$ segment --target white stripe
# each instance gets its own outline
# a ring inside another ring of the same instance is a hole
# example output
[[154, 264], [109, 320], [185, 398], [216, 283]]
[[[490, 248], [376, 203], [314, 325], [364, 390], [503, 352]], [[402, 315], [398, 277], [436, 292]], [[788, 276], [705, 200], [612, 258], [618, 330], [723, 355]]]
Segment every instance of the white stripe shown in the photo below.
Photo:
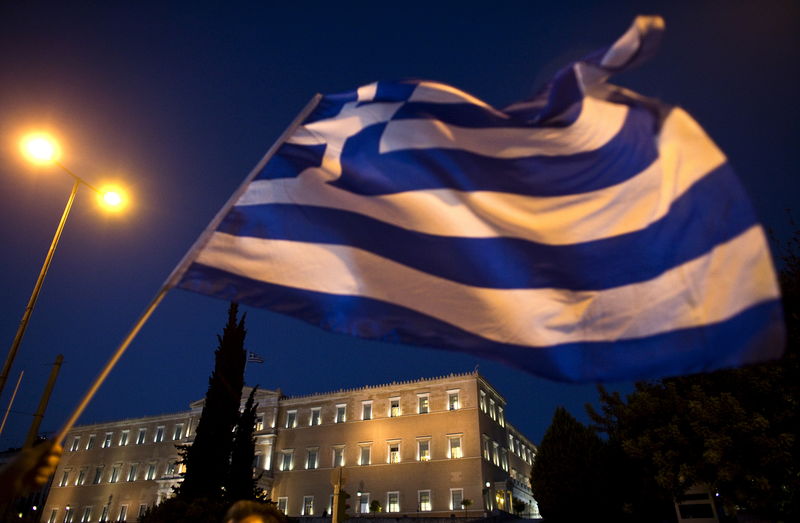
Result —
[[726, 320], [752, 305], [779, 296], [761, 227], [754, 226], [736, 238], [716, 248], [707, 255], [673, 269], [649, 281], [601, 291], [568, 291], [556, 289], [525, 289], [499, 290], [467, 286], [427, 274], [359, 249], [349, 247], [241, 237], [216, 232], [197, 259], [199, 263], [256, 280], [297, 288], [339, 295], [353, 295], [371, 298], [406, 307], [496, 342], [536, 346], [585, 341], [618, 340], [641, 337]]
[[637, 16], [630, 27], [613, 45], [605, 54], [601, 61], [601, 66], [616, 68], [623, 67], [631, 59], [641, 46], [642, 37], [649, 32], [655, 30], [664, 28], [664, 21], [662, 17], [658, 16]]
[[485, 102], [461, 90], [449, 85], [437, 82], [423, 81], [418, 84], [409, 98], [409, 102], [421, 102], [446, 104], [465, 103], [479, 106], [492, 111], [503, 117], [508, 118], [506, 114], [495, 109]]
[[681, 109], [675, 109], [665, 121], [658, 144], [660, 159], [634, 178], [614, 186], [583, 194], [554, 197], [534, 197], [487, 191], [466, 192], [447, 189], [425, 190], [378, 196], [364, 196], [334, 187], [326, 182], [331, 176], [322, 169], [307, 169], [295, 178], [254, 181], [236, 205], [252, 205], [278, 203], [317, 206], [338, 209], [357, 213], [404, 228], [429, 234], [475, 238], [506, 237], [519, 238], [552, 245], [563, 245], [607, 238], [642, 229], [666, 215], [672, 202], [706, 174], [723, 163], [725, 158], [691, 117]]
[[604, 145], [616, 135], [623, 126], [628, 110], [627, 106], [587, 97], [583, 99], [581, 114], [571, 126], [560, 128], [469, 128], [452, 125], [433, 119], [408, 119], [390, 121], [381, 137], [379, 151], [383, 153], [402, 150], [439, 148], [463, 150], [490, 157], [511, 159], [532, 156], [554, 156], [574, 154], [596, 150]]

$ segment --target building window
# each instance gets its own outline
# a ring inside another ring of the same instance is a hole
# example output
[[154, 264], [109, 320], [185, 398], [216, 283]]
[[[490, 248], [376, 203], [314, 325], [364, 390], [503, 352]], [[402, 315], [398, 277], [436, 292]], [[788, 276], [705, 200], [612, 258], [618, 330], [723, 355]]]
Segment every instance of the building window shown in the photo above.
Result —
[[88, 438], [86, 448], [86, 450], [91, 450], [94, 446], [95, 439], [95, 435], [93, 434], [91, 434]]
[[89, 522], [91, 521], [91, 517], [92, 507], [90, 506], [86, 506], [88, 507], [85, 507], [80, 521], [83, 522]]
[[95, 468], [95, 473], [93, 479], [92, 484], [98, 484], [102, 481], [103, 467], [99, 466]]
[[259, 414], [257, 418], [256, 416], [254, 427], [255, 431], [262, 431], [264, 428], [264, 419], [263, 414]]
[[84, 485], [86, 476], [87, 469], [85, 468], [81, 468], [83, 469], [80, 469], [75, 481], [75, 485], [78, 486]]
[[155, 443], [159, 443], [163, 442], [164, 438], [165, 428], [164, 426], [158, 426], [155, 433], [154, 440]]
[[328, 508], [327, 510], [329, 514], [333, 514], [334, 498], [333, 494], [332, 496], [331, 494], [329, 497], [329, 503]]
[[121, 433], [119, 442], [119, 446], [126, 446], [128, 445], [129, 435], [130, 430], [123, 430]]
[[418, 493], [418, 509], [420, 512], [425, 511], [432, 511], [431, 496], [431, 490], [419, 490]]
[[338, 423], [342, 423], [346, 421], [346, 405], [344, 404], [338, 404], [340, 405], [336, 405], [336, 415], [335, 422]]
[[122, 464], [115, 464], [112, 468], [111, 475], [109, 481], [111, 483], [117, 483], [119, 480], [120, 473]]
[[430, 439], [417, 439], [417, 457], [418, 461], [431, 461], [431, 452]]
[[429, 399], [429, 394], [418, 394], [418, 414], [425, 414], [430, 412]]
[[70, 451], [76, 451], [79, 449], [80, 441], [80, 436], [76, 436], [73, 440], [72, 444], [70, 448]]
[[318, 469], [318, 457], [319, 451], [318, 447], [314, 448], [309, 448], [307, 451], [307, 458], [306, 469]]
[[337, 446], [332, 448], [332, 465], [334, 468], [340, 466], [344, 466], [345, 462], [344, 457], [344, 446]]
[[58, 510], [57, 508], [53, 508], [51, 511], [50, 516], [48, 519], [48, 523], [55, 523], [56, 521]]
[[390, 417], [397, 417], [401, 415], [400, 402], [400, 397], [389, 398], [389, 413], [388, 413]]
[[512, 434], [508, 434], [508, 444], [509, 448], [513, 450], [514, 446], [514, 437]]
[[314, 496], [304, 496], [303, 501], [302, 515], [309, 516], [314, 514], [313, 508]]
[[400, 455], [400, 441], [389, 441], [388, 444], [388, 448], [387, 463], [400, 463], [401, 458]]
[[448, 457], [454, 459], [463, 458], [461, 442], [461, 436], [448, 436], [449, 447], [448, 452]]
[[359, 465], [369, 465], [371, 462], [371, 445], [361, 445], [360, 448]]
[[112, 437], [113, 433], [111, 432], [106, 432], [104, 440], [101, 446], [103, 448], [109, 448], [111, 445]]
[[128, 474], [127, 479], [128, 482], [132, 482], [136, 480], [138, 465], [137, 463], [131, 463]]
[[136, 443], [138, 445], [143, 444], [145, 443], [146, 433], [146, 428], [140, 428], [138, 432]]
[[496, 406], [494, 399], [490, 398], [489, 401], [489, 416], [494, 420], [496, 420], [496, 410], [495, 406]]
[[296, 426], [297, 410], [291, 410], [287, 412], [286, 420], [285, 424], [285, 428], [295, 428]]
[[75, 509], [70, 507], [71, 506], [68, 506], [64, 509], [66, 510], [64, 519], [64, 523], [70, 523], [73, 521]]
[[110, 507], [109, 505], [105, 505], [102, 510], [101, 515], [99, 521], [102, 522], [107, 522], [108, 520], [109, 513]]
[[293, 466], [293, 449], [282, 450], [280, 469], [282, 471], [287, 471], [292, 470]]
[[486, 394], [482, 389], [479, 393], [479, 406], [481, 411], [485, 413], [487, 412], [486, 403]]
[[148, 505], [146, 504], [140, 504], [138, 512], [138, 518], [142, 518], [144, 515], [148, 507]]
[[145, 476], [145, 480], [154, 480], [156, 476], [156, 465], [155, 463], [152, 463], [148, 464]]
[[482, 434], [482, 442], [483, 456], [487, 461], [491, 461], [490, 441], [488, 435]]
[[68, 482], [69, 475], [71, 471], [70, 469], [66, 469], [63, 473], [62, 477], [59, 483], [59, 487], [63, 487], [67, 486]]
[[501, 454], [501, 466], [504, 470], [508, 471], [508, 453], [506, 449], [505, 448], [501, 448], [500, 450]]
[[370, 494], [368, 493], [362, 492], [359, 497], [358, 502], [358, 509], [359, 513], [364, 514], [369, 514], [369, 506]]
[[309, 425], [312, 426], [317, 426], [321, 424], [321, 408], [317, 407], [318, 408], [312, 408], [311, 411]]
[[[177, 463], [176, 462], [171, 460], [167, 462], [165, 473], [166, 476], [171, 476], [175, 475], [177, 467]], [[255, 455], [255, 459], [259, 458]]]
[[278, 500], [277, 507], [282, 513], [287, 514], [288, 498], [289, 497], [279, 497]]
[[387, 492], [387, 512], [400, 512], [399, 491], [394, 491], [392, 492]]
[[121, 505], [119, 510], [119, 514], [117, 520], [119, 522], [123, 522], [127, 521], [127, 512], [128, 506], [126, 505]]
[[456, 489], [450, 488], [450, 510], [457, 510], [462, 508], [463, 496], [463, 488], [454, 488]]
[[362, 402], [362, 420], [371, 420], [372, 418], [372, 401], [366, 401]]
[[448, 410], [457, 410], [460, 408], [459, 393], [458, 389], [453, 391], [448, 391]]
[[497, 442], [493, 441], [492, 443], [493, 447], [493, 462], [496, 466], [500, 466], [499, 448], [499, 444]]
[[183, 432], [183, 424], [176, 424], [174, 428], [173, 437], [173, 441], [179, 440], [182, 438]]
[[505, 427], [504, 410], [501, 406], [498, 405], [497, 409], [498, 415], [498, 422], [501, 427]]

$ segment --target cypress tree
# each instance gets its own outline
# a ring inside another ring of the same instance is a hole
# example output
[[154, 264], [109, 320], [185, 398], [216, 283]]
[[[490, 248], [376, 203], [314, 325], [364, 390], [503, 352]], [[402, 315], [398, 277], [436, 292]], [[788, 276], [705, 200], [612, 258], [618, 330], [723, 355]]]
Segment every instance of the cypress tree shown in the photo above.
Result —
[[250, 393], [243, 411], [240, 415], [235, 434], [232, 451], [228, 479], [225, 486], [227, 495], [232, 502], [240, 500], [255, 500], [263, 497], [263, 492], [257, 485], [258, 478], [253, 476], [253, 465], [255, 454], [254, 428], [256, 416], [256, 411], [258, 404], [254, 404], [254, 397], [258, 387], [254, 387]]
[[211, 375], [203, 409], [197, 428], [193, 444], [185, 450], [183, 463], [187, 466], [183, 483], [178, 487], [177, 496], [187, 501], [199, 498], [219, 499], [222, 494], [222, 488], [229, 472], [229, 463], [232, 447], [232, 432], [238, 422], [246, 354], [244, 348], [244, 340], [246, 335], [245, 315], [238, 321], [238, 305], [232, 302], [228, 311], [228, 320], [221, 337], [218, 334], [218, 347], [215, 353], [215, 368]]

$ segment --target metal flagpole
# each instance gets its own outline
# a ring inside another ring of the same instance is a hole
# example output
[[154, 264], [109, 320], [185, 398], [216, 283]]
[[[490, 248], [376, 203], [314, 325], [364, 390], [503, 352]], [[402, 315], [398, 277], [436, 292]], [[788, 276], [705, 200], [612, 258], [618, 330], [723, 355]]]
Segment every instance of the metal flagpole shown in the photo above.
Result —
[[322, 97], [322, 94], [316, 94], [281, 135], [209, 224], [194, 244], [172, 272], [155, 296], [95, 379], [68, 419], [57, 433], [54, 442], [62, 442], [72, 428], [110, 372], [127, 349], [135, 337], [171, 288], [175, 286], [210, 238], [216, 228], [250, 183], [282, 145], [317, 105]]

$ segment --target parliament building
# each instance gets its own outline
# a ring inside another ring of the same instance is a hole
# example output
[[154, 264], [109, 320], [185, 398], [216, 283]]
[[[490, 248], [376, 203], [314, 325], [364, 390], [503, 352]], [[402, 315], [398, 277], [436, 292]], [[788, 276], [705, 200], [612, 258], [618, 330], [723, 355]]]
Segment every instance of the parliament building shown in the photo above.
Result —
[[[260, 483], [280, 509], [291, 517], [318, 517], [332, 514], [334, 472], [341, 466], [352, 516], [380, 512], [385, 516], [480, 517], [494, 510], [522, 513], [523, 517], [538, 517], [538, 510], [530, 488], [530, 472], [537, 448], [505, 418], [506, 400], [478, 372], [292, 397], [283, 396], [280, 391], [257, 390], [257, 402], [255, 474], [260, 475]], [[176, 445], [191, 444], [203, 406], [201, 399], [184, 412], [75, 427], [64, 440], [64, 455], [58, 467], [48, 499], [41, 513], [44, 522], [135, 521], [147, 507], [163, 501], [181, 480], [182, 469]]]

